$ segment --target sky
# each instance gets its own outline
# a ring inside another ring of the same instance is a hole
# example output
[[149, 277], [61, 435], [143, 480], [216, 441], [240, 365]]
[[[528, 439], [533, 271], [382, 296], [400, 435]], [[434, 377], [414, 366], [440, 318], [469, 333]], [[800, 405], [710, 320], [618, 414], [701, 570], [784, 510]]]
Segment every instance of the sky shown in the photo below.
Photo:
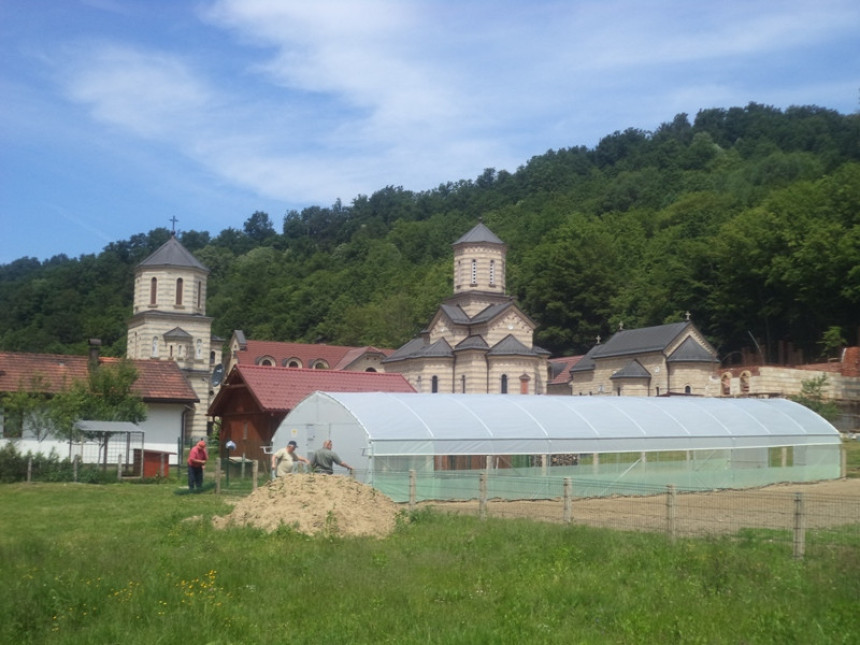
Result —
[[652, 131], [683, 111], [692, 121], [699, 110], [760, 103], [774, 106], [815, 105], [850, 114], [860, 109], [860, 3], [855, 0], [562, 0], [313, 0], [0, 0], [0, 265], [22, 257], [47, 258], [100, 252], [107, 244], [161, 227], [211, 232], [240, 228], [255, 211], [267, 212], [278, 232], [287, 211], [351, 201], [390, 185], [416, 191], [432, 189], [445, 182], [476, 178], [487, 168], [512, 171], [549, 149], [596, 145], [603, 136], [631, 127]]

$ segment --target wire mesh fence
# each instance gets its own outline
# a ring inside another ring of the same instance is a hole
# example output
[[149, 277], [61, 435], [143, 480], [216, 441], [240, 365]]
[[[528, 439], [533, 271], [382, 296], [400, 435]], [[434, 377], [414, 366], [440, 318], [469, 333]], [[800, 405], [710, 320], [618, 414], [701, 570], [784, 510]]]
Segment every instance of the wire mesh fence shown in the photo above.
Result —
[[678, 490], [673, 486], [634, 485], [627, 481], [614, 489], [612, 483], [575, 480], [571, 478], [546, 478], [532, 483], [534, 494], [529, 499], [510, 499], [523, 486], [521, 482], [484, 473], [441, 475], [435, 478], [444, 480], [445, 498], [425, 497], [429, 486], [414, 474], [410, 481], [409, 506], [430, 505], [447, 512], [474, 514], [483, 517], [521, 518], [630, 531], [662, 532], [671, 538], [730, 536], [743, 539], [760, 539], [789, 546], [795, 557], [803, 557], [809, 548], [839, 548], [860, 549], [860, 480], [843, 480], [830, 483], [836, 494], [808, 492], [817, 485], [782, 485], [759, 489], [733, 490]]

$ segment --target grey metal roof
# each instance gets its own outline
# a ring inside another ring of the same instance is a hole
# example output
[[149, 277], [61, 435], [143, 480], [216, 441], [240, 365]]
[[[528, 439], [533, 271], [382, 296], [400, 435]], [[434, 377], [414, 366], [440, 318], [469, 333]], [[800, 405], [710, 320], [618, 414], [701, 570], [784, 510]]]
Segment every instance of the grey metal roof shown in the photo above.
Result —
[[683, 341], [667, 358], [667, 362], [712, 362], [716, 363], [720, 361], [704, 347], [698, 343], [690, 336]]
[[469, 350], [488, 350], [489, 346], [481, 336], [473, 335], [466, 338], [455, 346], [454, 351]]
[[132, 422], [118, 421], [103, 421], [82, 420], [75, 422], [75, 427], [82, 432], [109, 433], [130, 432], [137, 432], [142, 434], [144, 432], [140, 426]]
[[168, 340], [190, 340], [194, 337], [189, 333], [180, 327], [176, 327], [169, 331], [164, 334], [164, 338]]
[[409, 359], [419, 355], [420, 352], [426, 344], [425, 338], [418, 336], [409, 341], [399, 348], [389, 356], [381, 361], [383, 363]]
[[453, 351], [449, 343], [443, 338], [442, 338], [437, 341], [426, 346], [420, 353], [420, 357], [453, 357]]
[[650, 379], [651, 375], [643, 365], [638, 360], [633, 359], [622, 368], [613, 374], [609, 379], [620, 379], [624, 378], [631, 379]]
[[596, 351], [603, 346], [598, 344], [594, 346], [575, 364], [570, 368], [569, 372], [571, 373], [591, 371], [595, 369], [596, 365], [593, 356]]
[[503, 245], [505, 243], [493, 233], [487, 226], [480, 222], [468, 232], [459, 238], [453, 245], [468, 243], [486, 243]]
[[470, 319], [467, 313], [458, 305], [441, 304], [440, 308], [450, 320], [456, 324], [461, 324], [465, 325], [470, 323]]
[[167, 242], [140, 263], [137, 267], [146, 267], [169, 266], [192, 268], [204, 271], [209, 272], [208, 268], [198, 261], [175, 237], [171, 237]]
[[499, 315], [509, 308], [514, 306], [513, 302], [509, 301], [510, 302], [491, 304], [471, 318], [470, 322], [473, 324], [479, 324], [487, 322], [491, 320]]
[[447, 341], [443, 338], [431, 344], [427, 343], [424, 337], [419, 336], [408, 342], [387, 358], [382, 359], [382, 363], [393, 362], [415, 358], [439, 357], [446, 358], [453, 357], [453, 350]]
[[514, 355], [521, 356], [533, 356], [537, 353], [533, 349], [526, 346], [510, 333], [490, 349], [487, 355], [496, 356]]
[[661, 351], [665, 350], [682, 332], [692, 325], [690, 321], [630, 330], [617, 331], [605, 344], [598, 346], [592, 355], [594, 359], [633, 354]]

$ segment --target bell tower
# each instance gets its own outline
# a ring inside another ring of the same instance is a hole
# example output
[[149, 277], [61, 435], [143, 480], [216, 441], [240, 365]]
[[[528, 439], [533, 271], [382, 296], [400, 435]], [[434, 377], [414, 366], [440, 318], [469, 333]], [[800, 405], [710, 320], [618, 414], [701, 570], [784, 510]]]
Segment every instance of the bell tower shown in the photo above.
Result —
[[212, 318], [206, 316], [206, 295], [209, 270], [194, 257], [175, 237], [171, 236], [169, 240], [139, 264], [135, 269], [133, 314], [128, 326], [127, 357], [134, 359], [172, 360], [176, 362], [197, 394], [199, 402], [185, 430], [185, 439], [207, 436], [207, 412], [211, 396], [211, 376], [216, 363], [220, 362], [221, 342], [211, 335]]

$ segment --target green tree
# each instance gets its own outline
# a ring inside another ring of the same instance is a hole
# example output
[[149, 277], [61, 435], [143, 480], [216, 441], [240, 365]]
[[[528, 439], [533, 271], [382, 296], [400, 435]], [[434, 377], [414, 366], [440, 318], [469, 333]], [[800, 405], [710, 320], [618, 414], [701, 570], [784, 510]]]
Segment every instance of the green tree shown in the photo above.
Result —
[[793, 401], [801, 404], [815, 412], [827, 420], [832, 422], [839, 413], [838, 407], [834, 401], [830, 400], [825, 397], [825, 391], [828, 386], [828, 378], [824, 373], [819, 376], [802, 381], [800, 394], [790, 397]]
[[123, 360], [116, 363], [104, 365], [92, 370], [86, 380], [74, 380], [51, 400], [51, 418], [58, 436], [65, 439], [73, 439], [77, 434], [76, 423], [81, 420], [122, 421], [137, 423], [146, 419], [147, 413], [146, 407], [141, 398], [132, 391], [138, 376], [137, 370], [131, 361]]

